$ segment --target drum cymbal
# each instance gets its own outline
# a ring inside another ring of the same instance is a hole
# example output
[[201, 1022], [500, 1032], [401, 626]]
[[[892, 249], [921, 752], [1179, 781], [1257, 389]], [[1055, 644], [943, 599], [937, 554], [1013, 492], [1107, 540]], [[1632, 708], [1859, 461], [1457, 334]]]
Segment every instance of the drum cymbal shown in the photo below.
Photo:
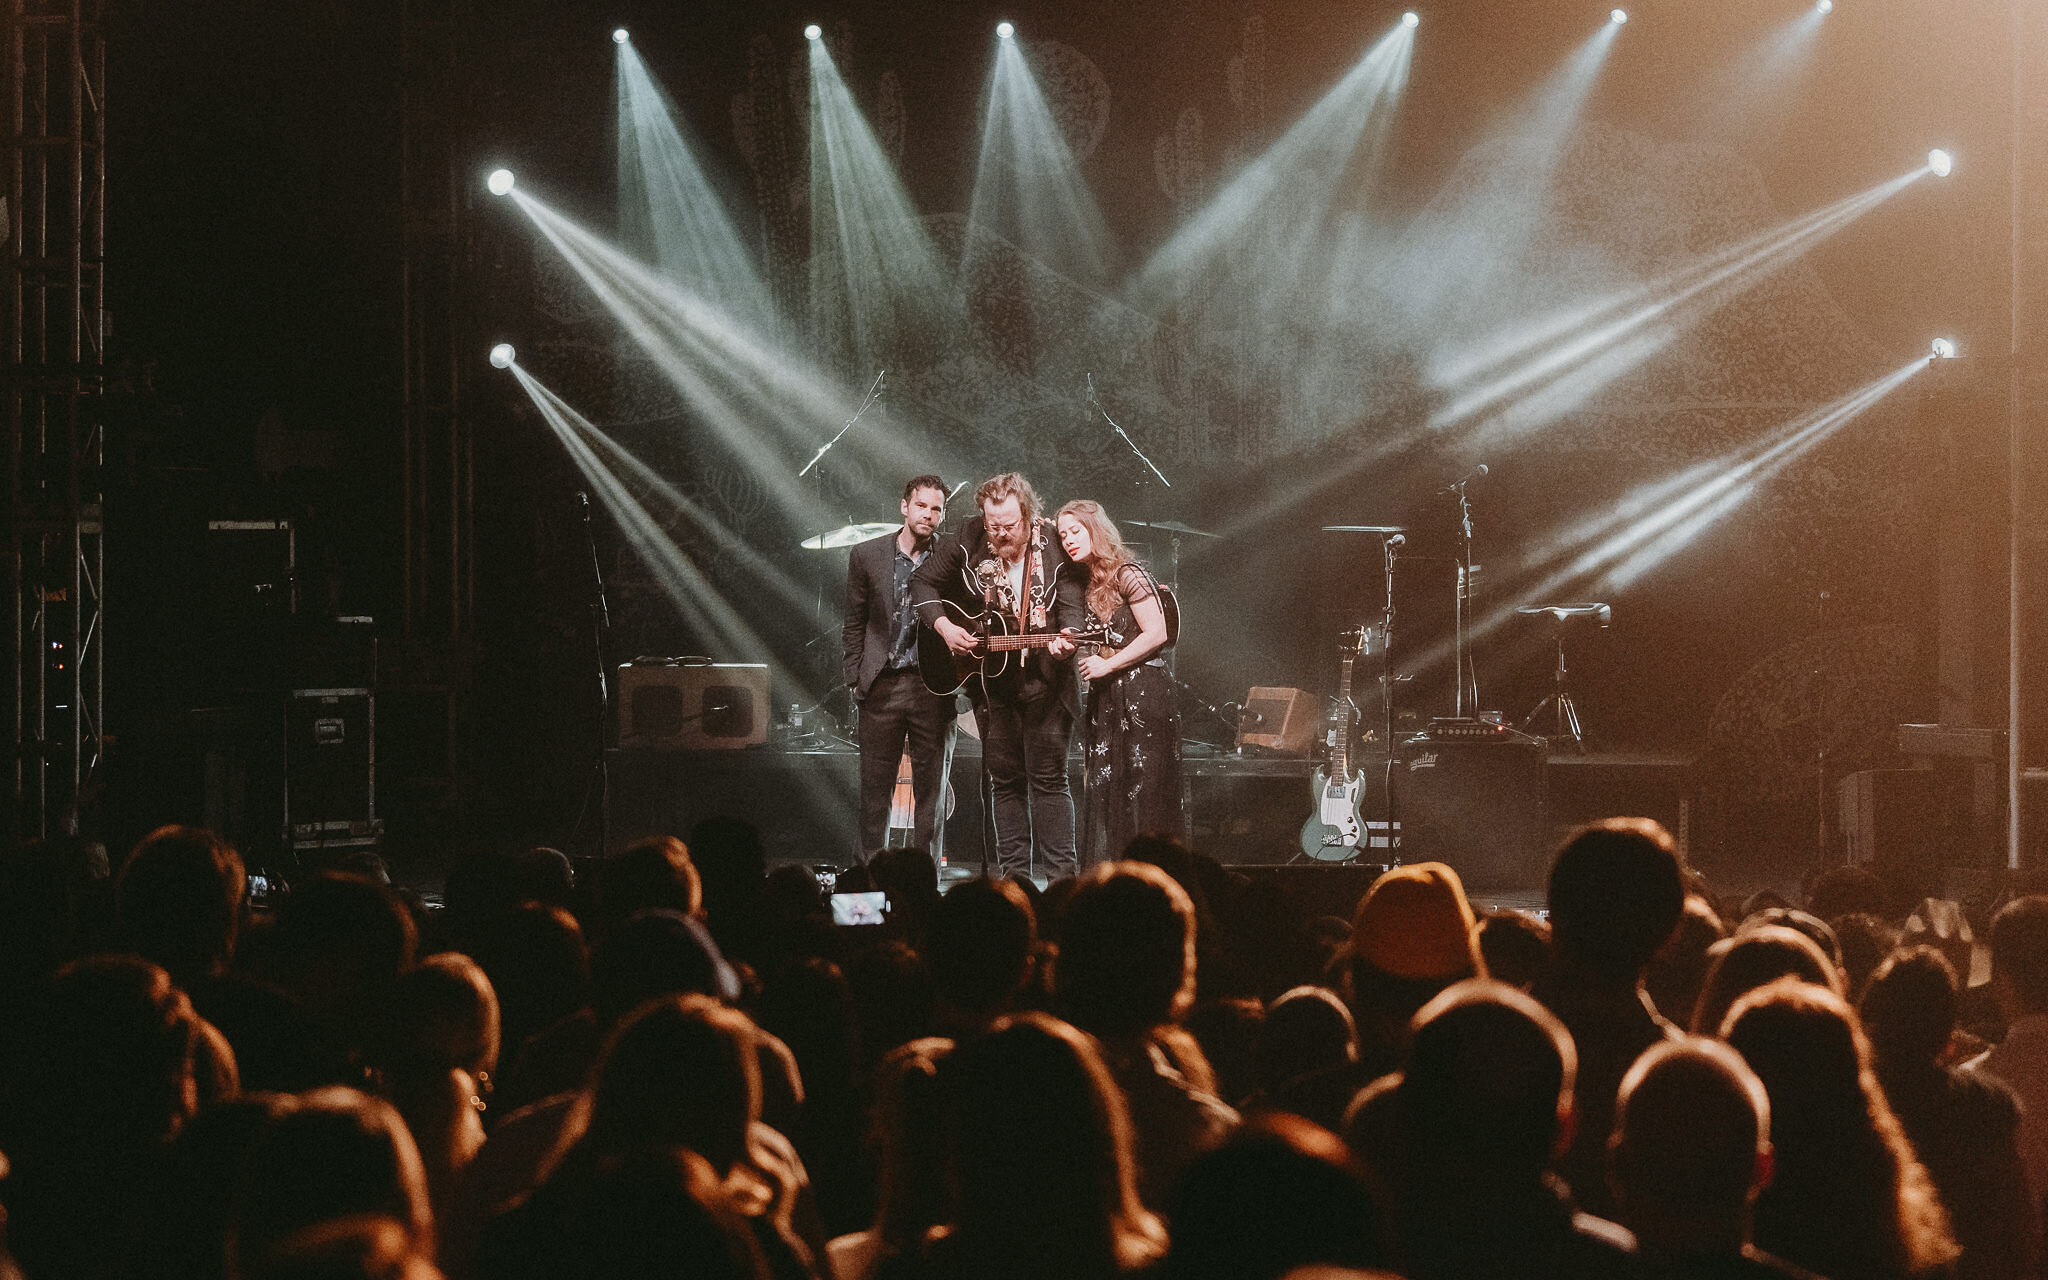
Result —
[[1198, 529], [1177, 521], [1152, 521], [1129, 519], [1121, 523], [1149, 528], [1171, 533], [1209, 538], [1218, 538], [1222, 535]]
[[803, 549], [819, 550], [844, 548], [884, 535], [899, 527], [898, 523], [871, 522], [850, 524], [804, 539], [800, 545]]
[[1611, 624], [1612, 610], [1609, 604], [1602, 602], [1573, 602], [1553, 605], [1528, 605], [1516, 607], [1515, 613], [1527, 616], [1549, 616], [1557, 623], [1590, 618], [1603, 628]]
[[1408, 532], [1403, 526], [1381, 525], [1363, 525], [1337, 525], [1323, 526], [1321, 531], [1336, 533], [1363, 533], [1389, 535]]

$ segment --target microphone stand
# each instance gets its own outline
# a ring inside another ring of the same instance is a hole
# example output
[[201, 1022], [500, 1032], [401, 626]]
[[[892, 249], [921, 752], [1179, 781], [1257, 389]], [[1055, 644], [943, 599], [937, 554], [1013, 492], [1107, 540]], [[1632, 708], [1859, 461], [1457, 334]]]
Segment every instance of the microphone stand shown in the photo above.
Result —
[[[1817, 866], [1830, 865], [1830, 847], [1828, 777], [1828, 740], [1827, 697], [1829, 681], [1822, 645], [1816, 644], [1812, 671], [1816, 704], [1820, 709], [1816, 717], [1815, 781]], [[1815, 638], [1825, 641], [1830, 593], [1824, 589], [1817, 592], [1815, 603]]]
[[[592, 594], [590, 605], [593, 651], [597, 678], [598, 708], [593, 780], [597, 795], [597, 856], [601, 858], [609, 851], [609, 771], [606, 750], [610, 705], [606, 652], [609, 630], [609, 615], [605, 587], [594, 535], [588, 492], [578, 491], [576, 498], [590, 555]], [[590, 790], [586, 788], [584, 810], [588, 809]], [[580, 813], [576, 826], [580, 830], [582, 819]]]
[[[1396, 566], [1400, 548], [1406, 543], [1406, 536], [1398, 533], [1383, 538], [1385, 592], [1381, 641], [1381, 682], [1385, 761], [1383, 768], [1383, 805], [1386, 845], [1386, 865], [1393, 866], [1403, 862], [1398, 850], [1396, 827], [1397, 812], [1392, 781], [1397, 760], [1394, 732], [1395, 715], [1393, 699], [1396, 686], [1391, 656], [1396, 610], [1394, 587]], [[1370, 832], [1368, 827], [1367, 846], [1370, 851]]]
[[[886, 368], [880, 369], [859, 406], [835, 434], [823, 443], [795, 476], [799, 480], [812, 473], [823, 459], [866, 413], [879, 398], [886, 374]], [[823, 629], [831, 626], [826, 612], [827, 566], [821, 565], [818, 574], [813, 623]], [[821, 513], [826, 509], [823, 471], [817, 470], [817, 511]], [[826, 679], [826, 687], [831, 687], [830, 668], [821, 662]]]
[[[1171, 483], [1117, 421], [1109, 414], [1096, 396], [1091, 372], [1085, 375], [1088, 402], [1138, 459], [1165, 488], [1172, 489]], [[1174, 592], [1178, 592], [1178, 573], [1180, 554], [1180, 539], [1177, 533], [1168, 530], [1171, 565], [1170, 579]], [[1164, 653], [1169, 676], [1175, 671], [1175, 645]]]
[[1113, 417], [1109, 414], [1096, 397], [1092, 382], [1092, 372], [1087, 376], [1087, 394], [1089, 402], [1095, 410], [1160, 483], [1170, 489], [1172, 485], [1160, 470]]
[[822, 445], [797, 474], [798, 479], [810, 473], [824, 457], [859, 420], [878, 398], [886, 373], [885, 369], [878, 372], [863, 401], [856, 411], [836, 433]]
[[[1466, 699], [1471, 659], [1468, 649], [1468, 621], [1470, 593], [1473, 575], [1472, 558], [1473, 524], [1467, 485], [1474, 479], [1485, 476], [1487, 469], [1482, 465], [1471, 474], [1446, 487], [1444, 491], [1454, 493], [1460, 513], [1455, 600], [1455, 653], [1457, 686], [1454, 714], [1461, 719], [1467, 716]], [[1476, 672], [1471, 672], [1470, 688], [1473, 715], [1477, 715], [1478, 699]]]

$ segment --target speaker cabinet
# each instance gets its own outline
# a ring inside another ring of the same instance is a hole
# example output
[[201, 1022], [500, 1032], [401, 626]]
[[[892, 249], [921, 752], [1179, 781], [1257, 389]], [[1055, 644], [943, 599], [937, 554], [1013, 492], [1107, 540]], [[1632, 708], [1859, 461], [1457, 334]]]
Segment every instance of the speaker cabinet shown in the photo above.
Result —
[[1306, 756], [1314, 730], [1317, 706], [1315, 697], [1302, 689], [1274, 687], [1252, 687], [1244, 702], [1236, 742], [1239, 748], [1253, 746], [1279, 755]]
[[373, 693], [368, 688], [293, 689], [286, 705], [285, 764], [285, 825], [293, 848], [301, 849], [373, 844], [380, 829], [375, 807], [375, 718]]
[[1455, 868], [1468, 888], [1525, 889], [1542, 886], [1547, 881], [1543, 746], [1533, 742], [1477, 742], [1411, 743], [1397, 773], [1396, 810], [1402, 825], [1402, 861], [1441, 861]]
[[619, 668], [620, 746], [693, 750], [737, 749], [766, 742], [769, 724], [769, 678], [766, 664], [706, 664], [687, 666], [663, 664], [629, 664]]

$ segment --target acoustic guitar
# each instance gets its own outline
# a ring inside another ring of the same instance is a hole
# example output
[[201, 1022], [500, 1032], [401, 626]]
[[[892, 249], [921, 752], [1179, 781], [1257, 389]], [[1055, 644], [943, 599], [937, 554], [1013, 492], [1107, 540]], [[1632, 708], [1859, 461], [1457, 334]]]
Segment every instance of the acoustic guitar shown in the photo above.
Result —
[[[994, 680], [1006, 672], [1012, 654], [1045, 647], [1063, 634], [1059, 632], [1016, 632], [1006, 613], [992, 606], [978, 613], [968, 612], [949, 600], [938, 601], [952, 621], [977, 635], [977, 650], [968, 656], [955, 655], [933, 626], [918, 627], [918, 668], [926, 687], [938, 697], [957, 695], [972, 679]], [[1069, 636], [1079, 649], [1094, 645], [1103, 657], [1115, 653], [1136, 637], [1104, 627], [1076, 631]], [[1168, 630], [1168, 647], [1178, 642], [1181, 613], [1174, 592], [1163, 584], [1154, 584]]]

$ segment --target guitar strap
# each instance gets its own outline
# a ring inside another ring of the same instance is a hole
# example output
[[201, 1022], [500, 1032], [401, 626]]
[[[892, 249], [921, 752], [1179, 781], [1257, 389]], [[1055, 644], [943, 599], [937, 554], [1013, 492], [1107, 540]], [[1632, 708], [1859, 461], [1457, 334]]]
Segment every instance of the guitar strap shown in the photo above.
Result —
[[1045, 535], [1043, 523], [1035, 520], [1033, 534], [1026, 559], [1021, 598], [1029, 603], [1028, 630], [1043, 631], [1047, 624], [1047, 592], [1042, 594], [1035, 587], [1046, 580], [1043, 562]]

